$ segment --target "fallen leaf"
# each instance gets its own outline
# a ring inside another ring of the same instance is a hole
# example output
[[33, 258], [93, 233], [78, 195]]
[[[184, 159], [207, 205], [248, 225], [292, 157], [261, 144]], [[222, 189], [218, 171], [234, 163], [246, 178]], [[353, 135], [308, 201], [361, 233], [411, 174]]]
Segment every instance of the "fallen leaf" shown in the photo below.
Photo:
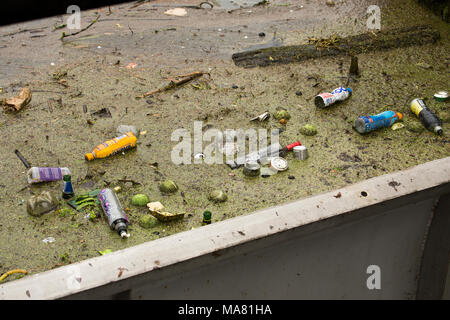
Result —
[[77, 45], [72, 48], [80, 49], [83, 48], [87, 48], [90, 46], [88, 45], [82, 44], [84, 45]]
[[118, 277], [121, 277], [123, 273], [123, 271], [126, 271], [124, 270], [128, 271], [128, 269], [121, 267], [118, 268], [119, 272]]
[[165, 208], [164, 207], [160, 202], [151, 202], [147, 204], [147, 206], [151, 212], [155, 212], [160, 211]]
[[104, 255], [112, 252], [112, 250], [110, 249], [106, 249], [103, 251], [97, 251], [102, 255]]
[[138, 65], [138, 64], [131, 62], [125, 67], [128, 69], [133, 69], [137, 67]]
[[187, 10], [183, 8], [173, 8], [175, 9], [170, 9], [164, 12], [164, 14], [176, 16], [183, 16], [187, 15]]
[[6, 98], [3, 102], [4, 107], [10, 109], [14, 108], [16, 112], [17, 111], [21, 110], [21, 109], [27, 105], [28, 105], [31, 100], [32, 96], [31, 90], [28, 88], [23, 88], [19, 94], [20, 95], [7, 99]]
[[404, 124], [400, 123], [396, 123], [392, 126], [392, 130], [396, 130], [400, 129], [404, 127]]

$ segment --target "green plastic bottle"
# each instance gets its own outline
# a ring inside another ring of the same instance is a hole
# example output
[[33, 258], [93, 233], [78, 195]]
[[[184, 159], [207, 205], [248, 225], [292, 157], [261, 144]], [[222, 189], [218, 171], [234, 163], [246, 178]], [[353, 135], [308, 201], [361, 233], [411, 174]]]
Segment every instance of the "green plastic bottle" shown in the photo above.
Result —
[[202, 225], [206, 225], [211, 224], [211, 216], [212, 216], [211, 212], [207, 210], [208, 211], [204, 211], [203, 216], [203, 220]]

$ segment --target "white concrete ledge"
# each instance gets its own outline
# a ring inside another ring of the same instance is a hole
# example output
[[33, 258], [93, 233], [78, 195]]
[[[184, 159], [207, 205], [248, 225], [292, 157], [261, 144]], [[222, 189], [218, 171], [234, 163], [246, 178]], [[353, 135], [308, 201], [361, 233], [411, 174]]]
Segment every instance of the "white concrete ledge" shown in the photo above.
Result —
[[450, 182], [450, 156], [420, 165], [406, 170], [374, 178], [336, 190], [263, 210], [156, 240], [105, 255], [29, 276], [0, 285], [0, 299], [55, 299], [68, 296], [168, 266], [278, 233], [348, 213], [370, 206], [445, 184]]

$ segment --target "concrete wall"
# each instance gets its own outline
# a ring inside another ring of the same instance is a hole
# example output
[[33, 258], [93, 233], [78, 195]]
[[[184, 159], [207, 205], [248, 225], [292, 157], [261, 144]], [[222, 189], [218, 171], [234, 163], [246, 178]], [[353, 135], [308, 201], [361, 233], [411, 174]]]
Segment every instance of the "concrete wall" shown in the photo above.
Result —
[[[450, 239], [450, 157], [424, 164], [404, 171], [375, 178], [337, 190], [217, 223], [67, 266], [0, 285], [0, 299], [6, 299], [264, 299], [440, 299], [449, 297], [448, 278]], [[381, 289], [369, 289], [367, 268], [373, 264], [379, 267]], [[342, 197], [334, 197], [339, 191]]]

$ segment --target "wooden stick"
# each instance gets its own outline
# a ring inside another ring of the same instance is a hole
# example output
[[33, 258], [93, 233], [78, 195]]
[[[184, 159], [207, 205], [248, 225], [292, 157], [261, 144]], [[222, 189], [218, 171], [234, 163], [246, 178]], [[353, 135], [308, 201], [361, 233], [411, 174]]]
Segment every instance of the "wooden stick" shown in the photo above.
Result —
[[65, 32], [63, 32], [61, 38], [60, 36], [60, 40], [62, 40], [66, 37], [73, 36], [78, 34], [90, 28], [93, 24], [97, 22], [100, 17], [100, 15], [98, 15], [95, 20], [92, 21], [88, 26], [84, 28], [79, 31], [66, 35]]
[[[185, 75], [177, 76], [173, 78], [169, 78], [170, 82], [165, 86], [161, 88], [148, 92], [139, 97], [144, 98], [154, 94], [170, 90], [195, 79], [207, 73], [203, 72], [194, 72]], [[175, 80], [179, 78], [183, 78], [179, 80]]]
[[278, 47], [272, 47], [236, 53], [232, 55], [232, 59], [237, 66], [247, 67], [266, 66], [274, 64], [280, 64], [303, 61], [308, 59], [339, 55], [343, 54], [350, 55], [354, 55], [361, 54], [373, 51], [434, 43], [440, 39], [440, 33], [428, 26], [413, 26], [415, 27], [381, 31], [376, 34], [370, 33], [361, 34], [345, 38], [337, 38], [333, 45], [325, 48], [312, 44], [295, 45]]

